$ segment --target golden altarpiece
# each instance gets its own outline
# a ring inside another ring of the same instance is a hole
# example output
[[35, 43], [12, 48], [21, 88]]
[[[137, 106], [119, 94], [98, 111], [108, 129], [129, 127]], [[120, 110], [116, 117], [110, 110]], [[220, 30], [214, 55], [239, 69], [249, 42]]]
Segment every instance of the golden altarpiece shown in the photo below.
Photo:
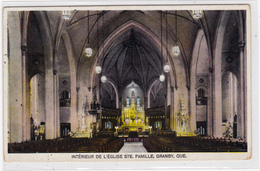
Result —
[[136, 97], [134, 90], [132, 90], [131, 95], [131, 97], [126, 97], [125, 101], [126, 103], [122, 105], [122, 110], [121, 121], [120, 126], [118, 130], [120, 132], [128, 132], [133, 131], [142, 132], [149, 131], [149, 127], [146, 123], [145, 118], [145, 113], [143, 104], [141, 104], [141, 100], [139, 96]]

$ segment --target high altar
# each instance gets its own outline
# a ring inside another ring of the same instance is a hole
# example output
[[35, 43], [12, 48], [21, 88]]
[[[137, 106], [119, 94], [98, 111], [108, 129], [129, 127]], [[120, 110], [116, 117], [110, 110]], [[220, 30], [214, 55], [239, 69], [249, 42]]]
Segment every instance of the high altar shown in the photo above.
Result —
[[140, 104], [140, 97], [136, 97], [134, 91], [131, 92], [131, 96], [130, 98], [128, 97], [125, 99], [127, 104], [122, 106], [121, 125], [118, 131], [121, 132], [125, 132], [134, 131], [143, 132], [149, 130], [149, 127], [146, 125], [145, 120], [145, 114], [143, 105]]

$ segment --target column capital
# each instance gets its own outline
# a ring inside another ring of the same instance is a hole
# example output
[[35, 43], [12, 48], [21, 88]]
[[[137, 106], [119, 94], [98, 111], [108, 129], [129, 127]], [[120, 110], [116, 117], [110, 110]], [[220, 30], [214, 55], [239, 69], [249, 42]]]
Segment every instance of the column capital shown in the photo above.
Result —
[[245, 42], [246, 41], [240, 41], [239, 44], [240, 51], [243, 51], [244, 50]]

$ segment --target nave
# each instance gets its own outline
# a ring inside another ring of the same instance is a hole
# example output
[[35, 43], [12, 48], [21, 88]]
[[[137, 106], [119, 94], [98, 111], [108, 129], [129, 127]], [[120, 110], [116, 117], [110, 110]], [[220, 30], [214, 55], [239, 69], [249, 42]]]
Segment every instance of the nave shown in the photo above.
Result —
[[10, 11], [7, 16], [8, 30], [8, 44], [7, 51], [8, 77], [6, 81], [8, 85], [6, 111], [4, 137], [10, 153], [52, 152], [56, 153], [65, 152], [114, 152], [135, 150], [134, 146], [129, 138], [133, 138], [149, 152], [247, 152], [247, 139], [251, 138], [248, 114], [247, 62], [248, 54], [246, 19], [246, 10], [178, 10], [174, 8], [167, 10], [111, 10], [37, 11]]
[[143, 143], [141, 142], [125, 142], [123, 147], [120, 149], [119, 153], [147, 153], [147, 151], [143, 145]]

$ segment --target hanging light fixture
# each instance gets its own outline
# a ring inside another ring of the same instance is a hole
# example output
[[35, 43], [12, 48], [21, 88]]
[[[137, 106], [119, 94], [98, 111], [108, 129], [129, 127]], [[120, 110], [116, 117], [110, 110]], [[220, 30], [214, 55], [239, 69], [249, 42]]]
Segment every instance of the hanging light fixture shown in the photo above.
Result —
[[174, 56], [178, 56], [180, 53], [180, 49], [178, 45], [176, 46], [174, 46], [172, 50], [174, 55]]
[[88, 38], [87, 36], [88, 41], [88, 46], [85, 48], [84, 53], [86, 57], [91, 57], [93, 53], [93, 51], [91, 47], [89, 45], [90, 44], [89, 40], [90, 36], [89, 25], [89, 10], [88, 12]]
[[200, 19], [202, 16], [202, 10], [193, 10], [192, 12], [194, 20], [195, 19]]
[[69, 10], [64, 10], [62, 13], [62, 18], [65, 20], [69, 20], [71, 17], [71, 11]]
[[102, 70], [101, 66], [96, 66], [96, 73], [99, 74], [103, 71]]
[[164, 68], [163, 68], [165, 73], [169, 73], [170, 71], [170, 67], [167, 61], [165, 65], [164, 64]]
[[88, 47], [86, 48], [85, 49], [85, 56], [87, 57], [91, 57], [93, 52], [92, 48]]
[[165, 81], [165, 75], [163, 74], [161, 74], [159, 78], [159, 79], [161, 82]]
[[173, 55], [176, 56], [178, 56], [180, 53], [180, 49], [178, 45], [177, 46], [178, 34], [177, 30], [178, 32], [177, 27], [177, 9], [175, 12], [175, 24], [176, 28], [175, 26], [176, 31], [175, 29], [176, 36], [176, 40], [175, 38], [176, 47], [175, 45], [172, 50], [173, 51]]
[[107, 80], [106, 76], [102, 76], [101, 78], [101, 82], [105, 83]]
[[167, 48], [166, 62], [163, 68], [165, 73], [169, 73], [170, 69], [170, 67], [168, 63], [168, 28], [167, 13], [167, 9], [166, 12], [166, 50]]
[[[100, 56], [99, 52], [100, 48], [99, 41], [99, 33], [97, 36], [98, 48], [97, 54], [98, 52], [97, 59], [98, 57], [97, 62], [96, 69], [96, 73], [99, 74], [103, 71], [102, 70], [101, 66], [99, 66], [99, 54]], [[99, 31], [99, 25], [97, 20], [97, 31]], [[98, 15], [98, 10], [97, 12], [97, 17]]]

